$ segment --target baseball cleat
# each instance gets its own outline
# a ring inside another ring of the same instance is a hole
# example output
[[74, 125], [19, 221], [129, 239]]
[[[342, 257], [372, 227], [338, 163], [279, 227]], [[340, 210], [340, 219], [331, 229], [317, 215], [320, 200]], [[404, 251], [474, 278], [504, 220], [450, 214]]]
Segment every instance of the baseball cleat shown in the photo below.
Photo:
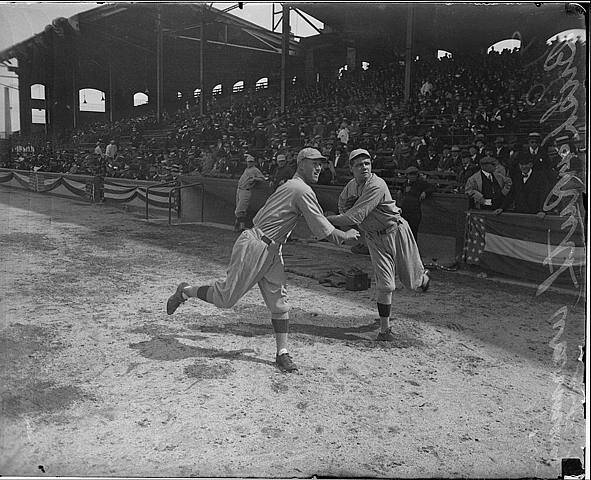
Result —
[[172, 315], [176, 310], [185, 300], [182, 296], [182, 292], [185, 287], [189, 286], [189, 284], [185, 282], [181, 282], [178, 286], [174, 294], [168, 298], [166, 307], [168, 315]]
[[423, 272], [423, 277], [422, 282], [420, 287], [423, 292], [427, 292], [427, 289], [428, 291], [430, 285], [430, 281], [429, 270], [425, 270], [424, 274]]
[[281, 355], [276, 355], [276, 363], [279, 368], [284, 371], [289, 372], [298, 371], [298, 367], [296, 365], [292, 360], [288, 353], [285, 353]]
[[376, 340], [377, 341], [379, 341], [392, 342], [396, 340], [396, 338], [393, 332], [391, 327], [389, 327], [386, 331], [378, 333]]

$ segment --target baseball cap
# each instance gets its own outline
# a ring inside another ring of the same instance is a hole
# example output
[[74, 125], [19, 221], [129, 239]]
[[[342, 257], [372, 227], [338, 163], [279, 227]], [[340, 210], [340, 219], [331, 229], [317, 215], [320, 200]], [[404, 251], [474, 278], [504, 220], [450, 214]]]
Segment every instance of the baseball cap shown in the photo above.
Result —
[[278, 154], [276, 158], [278, 161], [281, 160], [286, 160], [286, 155], [282, 154]]
[[409, 166], [405, 171], [406, 174], [414, 173], [418, 173], [419, 171], [417, 167], [415, 166]]
[[252, 161], [253, 163], [255, 160], [255, 159], [252, 155], [248, 154], [245, 155], [246, 162]]
[[298, 163], [303, 160], [306, 159], [310, 159], [314, 160], [319, 159], [323, 159], [327, 158], [325, 157], [321, 154], [319, 150], [316, 149], [311, 147], [306, 147], [308, 148], [304, 148], [298, 153], [297, 157], [297, 161]]
[[349, 161], [352, 161], [357, 158], [362, 156], [371, 159], [369, 152], [365, 149], [359, 148], [361, 149], [356, 149], [352, 151], [349, 155]]

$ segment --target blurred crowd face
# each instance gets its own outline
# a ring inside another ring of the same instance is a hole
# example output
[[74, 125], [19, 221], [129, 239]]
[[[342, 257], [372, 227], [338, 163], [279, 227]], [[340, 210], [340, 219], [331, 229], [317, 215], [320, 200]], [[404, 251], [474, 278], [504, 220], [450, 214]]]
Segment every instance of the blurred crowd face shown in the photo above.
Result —
[[522, 175], [527, 176], [532, 169], [533, 164], [531, 163], [533, 162], [529, 161], [526, 163], [519, 162], [519, 168], [522, 174]]
[[486, 172], [490, 173], [494, 172], [497, 163], [495, 159], [488, 157], [484, 157], [480, 162], [481, 169]]

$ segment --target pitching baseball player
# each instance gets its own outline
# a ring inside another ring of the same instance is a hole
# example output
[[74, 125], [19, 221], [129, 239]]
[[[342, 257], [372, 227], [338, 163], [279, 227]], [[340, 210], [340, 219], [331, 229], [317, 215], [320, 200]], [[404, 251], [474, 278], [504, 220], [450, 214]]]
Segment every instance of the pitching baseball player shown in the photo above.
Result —
[[235, 231], [243, 231], [246, 227], [246, 219], [248, 212], [249, 205], [252, 194], [251, 189], [258, 183], [266, 182], [266, 179], [262, 172], [255, 166], [255, 159], [251, 154], [246, 154], [246, 168], [239, 179], [236, 194], [236, 202], [235, 215], [236, 219], [235, 226]]
[[292, 372], [298, 369], [288, 353], [287, 342], [290, 309], [287, 298], [286, 279], [282, 254], [282, 247], [295, 227], [299, 218], [303, 217], [310, 229], [317, 239], [326, 238], [337, 245], [356, 242], [359, 234], [354, 228], [344, 232], [337, 229], [327, 220], [310, 185], [316, 183], [321, 169], [321, 162], [324, 158], [318, 150], [311, 148], [303, 148], [297, 156], [297, 170], [293, 177], [282, 185], [270, 196], [265, 204], [253, 219], [253, 227], [244, 231], [235, 242], [232, 252], [226, 278], [208, 286], [195, 287], [184, 282], [179, 284], [174, 294], [167, 301], [167, 312], [170, 316], [184, 302], [192, 296], [222, 308], [230, 308], [257, 283], [267, 306], [271, 313], [271, 320], [275, 334], [277, 350], [276, 365], [284, 371]]
[[347, 226], [356, 225], [364, 232], [376, 278], [377, 306], [380, 319], [380, 332], [376, 339], [380, 341], [395, 341], [395, 336], [390, 326], [390, 320], [392, 293], [395, 289], [395, 273], [397, 272], [404, 286], [411, 289], [421, 288], [425, 292], [429, 287], [430, 279], [427, 271], [424, 267], [414, 238], [407, 221], [403, 219], [384, 180], [371, 172], [371, 157], [366, 149], [356, 149], [349, 154], [349, 164], [354, 178], [346, 185], [339, 198], [338, 205], [340, 214], [326, 217], [332, 224], [338, 226]]

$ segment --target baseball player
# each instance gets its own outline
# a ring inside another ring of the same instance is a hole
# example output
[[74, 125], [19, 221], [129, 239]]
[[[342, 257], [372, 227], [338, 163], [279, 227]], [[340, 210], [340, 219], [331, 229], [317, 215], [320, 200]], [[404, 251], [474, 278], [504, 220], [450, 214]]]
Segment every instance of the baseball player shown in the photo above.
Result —
[[366, 149], [356, 149], [349, 154], [349, 165], [354, 177], [345, 187], [338, 200], [339, 215], [333, 215], [326, 217], [333, 225], [340, 226], [356, 225], [364, 232], [376, 278], [377, 306], [380, 319], [380, 332], [377, 337], [377, 341], [395, 341], [395, 336], [390, 326], [390, 320], [392, 293], [395, 289], [395, 277], [396, 271], [404, 286], [413, 290], [420, 288], [425, 292], [429, 288], [430, 278], [422, 262], [417, 245], [408, 223], [402, 216], [384, 180], [371, 172], [371, 157]]
[[324, 216], [315, 194], [310, 185], [316, 183], [321, 169], [321, 162], [324, 158], [318, 150], [311, 148], [303, 148], [297, 156], [297, 170], [293, 177], [278, 188], [269, 198], [253, 219], [253, 227], [242, 232], [234, 244], [226, 278], [216, 282], [212, 285], [196, 287], [184, 282], [179, 284], [174, 294], [167, 301], [167, 312], [170, 316], [184, 302], [192, 296], [222, 308], [230, 308], [257, 283], [270, 313], [277, 345], [276, 362], [277, 366], [288, 373], [298, 369], [288, 353], [287, 342], [290, 309], [287, 298], [286, 279], [282, 254], [282, 247], [295, 227], [299, 218], [303, 217], [311, 231], [317, 239], [325, 238], [338, 245], [345, 243], [354, 243], [360, 234], [353, 229], [344, 232], [334, 227]]
[[243, 231], [246, 227], [246, 219], [248, 212], [249, 205], [252, 194], [251, 190], [257, 183], [266, 182], [266, 179], [262, 172], [255, 166], [255, 159], [251, 154], [246, 154], [246, 168], [239, 179], [236, 194], [236, 202], [235, 215], [236, 219], [235, 224], [235, 231]]

